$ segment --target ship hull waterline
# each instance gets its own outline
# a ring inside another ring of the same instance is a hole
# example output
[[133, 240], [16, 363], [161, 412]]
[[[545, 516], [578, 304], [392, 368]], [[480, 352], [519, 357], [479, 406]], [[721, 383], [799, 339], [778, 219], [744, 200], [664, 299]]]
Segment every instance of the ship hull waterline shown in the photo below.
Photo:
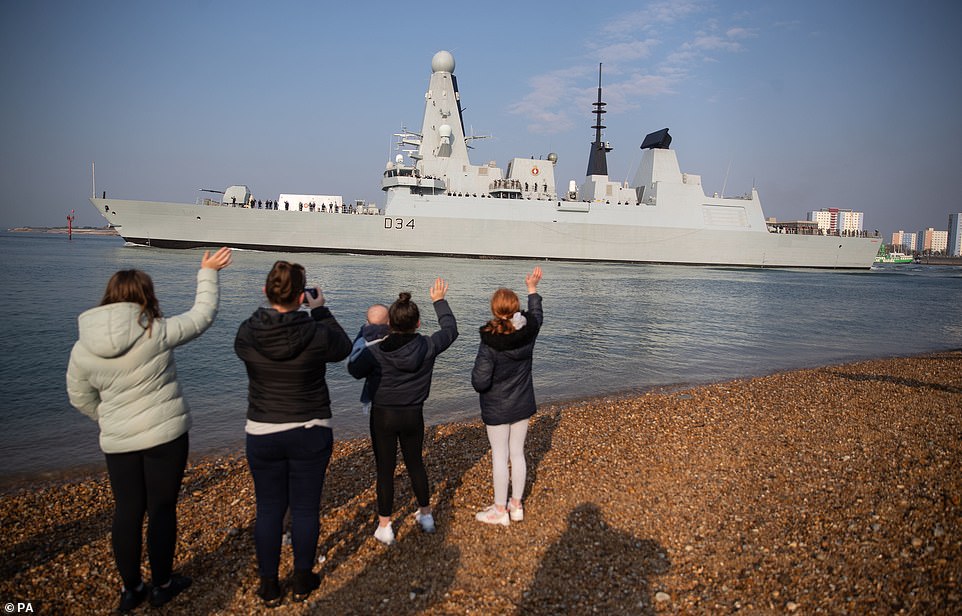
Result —
[[466, 207], [464, 216], [419, 215], [415, 207], [401, 216], [328, 213], [301, 211], [296, 212], [161, 202], [90, 198], [92, 204], [127, 242], [161, 248], [190, 248], [228, 246], [244, 249], [285, 252], [311, 252], [389, 255], [409, 255], [504, 259], [536, 259], [585, 262], [589, 261], [710, 266], [835, 269], [870, 269], [881, 242], [880, 238], [796, 235], [734, 229], [707, 229], [579, 222], [582, 213], [552, 210], [552, 203], [541, 204], [539, 220], [470, 217]]

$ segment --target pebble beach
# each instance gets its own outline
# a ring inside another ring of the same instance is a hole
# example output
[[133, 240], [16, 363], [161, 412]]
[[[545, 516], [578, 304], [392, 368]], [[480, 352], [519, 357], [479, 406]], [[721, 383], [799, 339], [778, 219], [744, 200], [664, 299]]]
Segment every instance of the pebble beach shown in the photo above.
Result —
[[[401, 461], [396, 480], [395, 546], [386, 547], [375, 540], [374, 460], [367, 439], [336, 442], [324, 489], [318, 558], [322, 584], [304, 603], [292, 603], [289, 590], [280, 608], [264, 609], [254, 592], [258, 583], [253, 540], [254, 492], [243, 454], [191, 459], [180, 500], [176, 570], [194, 578], [194, 585], [163, 609], [140, 608], [139, 612], [179, 614], [646, 614], [650, 613], [937, 614], [962, 613], [962, 350], [807, 369], [690, 388], [654, 391], [635, 397], [612, 396], [542, 407], [531, 423], [527, 442], [528, 474], [524, 521], [505, 527], [482, 526], [473, 515], [491, 502], [490, 453], [481, 421], [428, 427], [424, 450], [438, 526], [436, 534], [423, 534], [414, 521], [415, 502]], [[102, 614], [116, 609], [120, 588], [110, 548], [112, 496], [104, 473], [90, 477], [22, 487], [0, 496], [0, 603], [30, 602], [34, 614]], [[290, 549], [284, 551], [281, 582], [291, 571]]]

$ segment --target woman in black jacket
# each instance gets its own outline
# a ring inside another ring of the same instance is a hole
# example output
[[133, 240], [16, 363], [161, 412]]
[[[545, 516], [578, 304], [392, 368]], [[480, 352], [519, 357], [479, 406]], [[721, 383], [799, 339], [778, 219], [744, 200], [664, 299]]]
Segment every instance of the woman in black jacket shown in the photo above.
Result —
[[[513, 521], [523, 521], [522, 499], [526, 478], [526, 467], [524, 448], [529, 419], [537, 411], [531, 372], [534, 346], [543, 321], [542, 298], [537, 292], [537, 286], [542, 277], [542, 268], [536, 267], [525, 279], [528, 292], [528, 310], [521, 313], [519, 299], [513, 291], [501, 287], [491, 298], [492, 319], [480, 328], [481, 341], [472, 373], [472, 385], [480, 395], [481, 416], [492, 448], [493, 479], [495, 500], [493, 505], [477, 513], [476, 519], [483, 523], [507, 526]], [[507, 467], [510, 459], [511, 501], [508, 501], [509, 472]]]
[[424, 430], [423, 405], [429, 394], [435, 358], [455, 341], [458, 335], [456, 321], [445, 298], [449, 285], [439, 277], [429, 291], [441, 329], [430, 336], [419, 335], [416, 330], [420, 327], [419, 309], [408, 293], [401, 293], [389, 309], [390, 334], [379, 343], [367, 347], [348, 364], [349, 373], [357, 379], [368, 378], [372, 396], [370, 428], [377, 471], [376, 487], [379, 523], [374, 537], [388, 546], [394, 542], [394, 533], [391, 524], [394, 494], [394, 474], [399, 443], [419, 509], [414, 516], [424, 532], [435, 531], [427, 476], [422, 457]]
[[[269, 273], [264, 291], [272, 307], [259, 307], [251, 317], [242, 323], [235, 339], [235, 352], [245, 363], [249, 379], [246, 443], [247, 458], [254, 482], [256, 499], [255, 543], [261, 584], [257, 592], [266, 605], [273, 607], [282, 601], [278, 573], [285, 512], [291, 510], [294, 565], [292, 596], [297, 601], [304, 600], [320, 583], [320, 577], [313, 571], [319, 534], [319, 507], [325, 472], [332, 454], [331, 403], [325, 376], [327, 362], [340, 362], [350, 354], [352, 342], [325, 305], [324, 295], [316, 288], [305, 292], [305, 272], [302, 266], [278, 260]], [[300, 310], [303, 301], [311, 312]]]

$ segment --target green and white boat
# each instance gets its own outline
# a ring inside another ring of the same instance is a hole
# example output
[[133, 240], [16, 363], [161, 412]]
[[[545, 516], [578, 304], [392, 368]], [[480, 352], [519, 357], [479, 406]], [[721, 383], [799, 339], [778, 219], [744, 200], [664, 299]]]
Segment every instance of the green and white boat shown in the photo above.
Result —
[[877, 255], [874, 261], [876, 263], [891, 263], [898, 264], [913, 263], [915, 259], [911, 256], [900, 252], [888, 252], [885, 246], [881, 246]]

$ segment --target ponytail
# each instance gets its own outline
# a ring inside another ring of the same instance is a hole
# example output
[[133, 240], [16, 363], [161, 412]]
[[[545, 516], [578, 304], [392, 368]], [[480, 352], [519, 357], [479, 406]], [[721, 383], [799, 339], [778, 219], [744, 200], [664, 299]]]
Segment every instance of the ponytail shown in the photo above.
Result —
[[498, 335], [508, 334], [513, 333], [516, 329], [512, 321], [512, 317], [520, 310], [520, 302], [517, 295], [511, 290], [506, 288], [499, 288], [493, 295], [491, 299], [491, 310], [494, 318], [489, 321], [486, 325], [482, 327], [482, 331]]

